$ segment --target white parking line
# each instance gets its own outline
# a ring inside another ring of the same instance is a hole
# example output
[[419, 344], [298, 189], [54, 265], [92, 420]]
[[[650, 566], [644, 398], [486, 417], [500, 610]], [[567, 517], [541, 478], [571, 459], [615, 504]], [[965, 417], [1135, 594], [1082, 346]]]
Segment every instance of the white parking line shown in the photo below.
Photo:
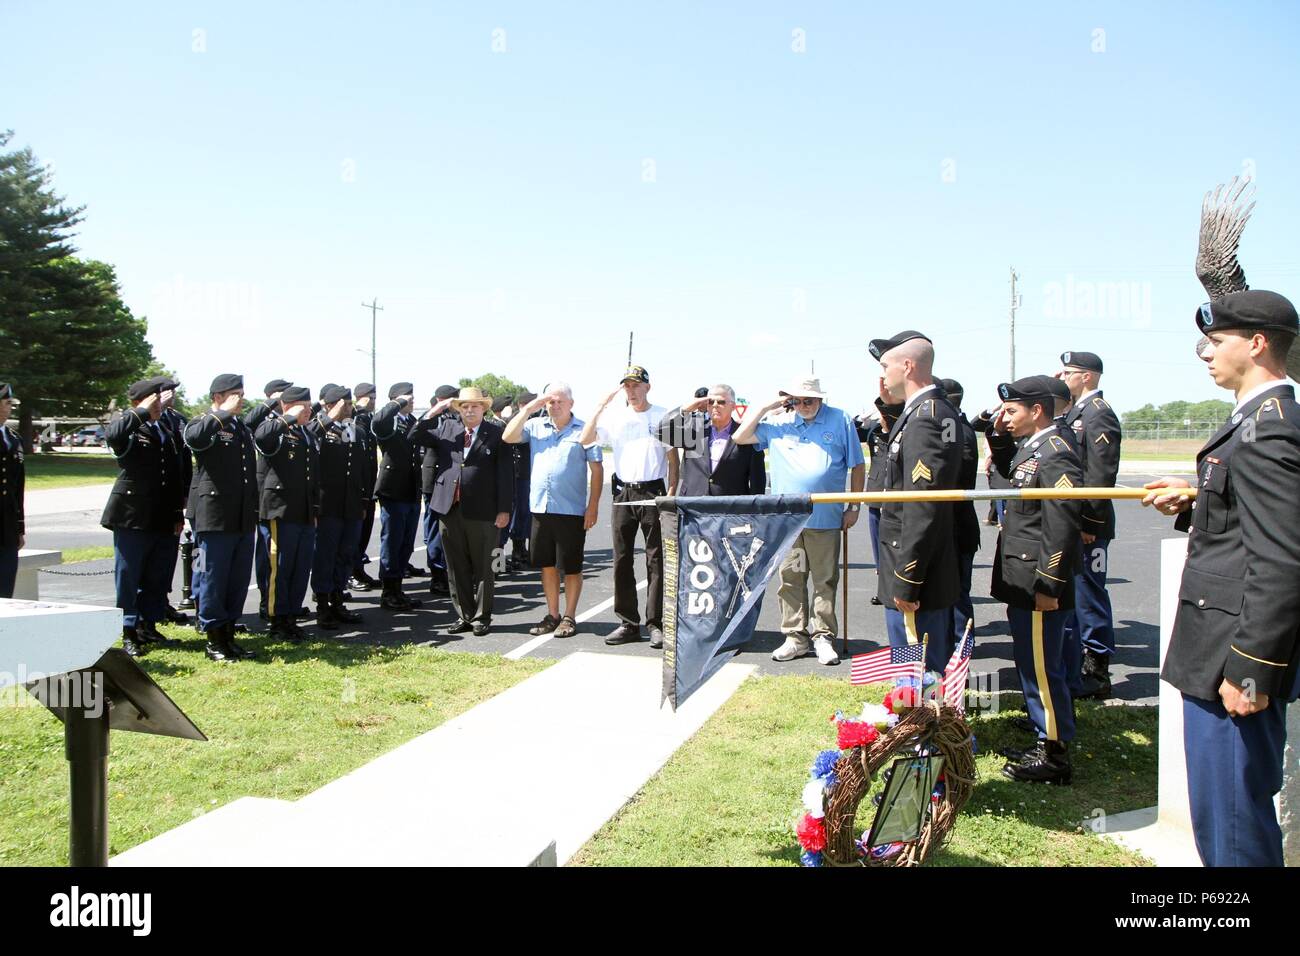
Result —
[[[503, 656], [508, 659], [517, 660], [530, 653], [553, 638], [553, 634], [546, 634], [531, 639]], [[596, 616], [613, 605], [615, 598], [611, 597], [585, 612], [580, 613], [575, 619], [575, 623], [580, 624]], [[637, 583], [637, 591], [646, 588], [648, 581], [644, 580]]]

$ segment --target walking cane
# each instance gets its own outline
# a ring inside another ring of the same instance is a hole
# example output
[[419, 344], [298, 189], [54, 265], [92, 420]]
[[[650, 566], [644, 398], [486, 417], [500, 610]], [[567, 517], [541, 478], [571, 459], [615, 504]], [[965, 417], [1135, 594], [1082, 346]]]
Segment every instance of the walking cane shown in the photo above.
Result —
[[849, 615], [848, 584], [848, 570], [849, 566], [848, 555], [848, 528], [842, 528], [842, 604], [843, 610], [842, 641], [842, 649], [844, 656], [848, 655], [848, 639], [847, 635]]

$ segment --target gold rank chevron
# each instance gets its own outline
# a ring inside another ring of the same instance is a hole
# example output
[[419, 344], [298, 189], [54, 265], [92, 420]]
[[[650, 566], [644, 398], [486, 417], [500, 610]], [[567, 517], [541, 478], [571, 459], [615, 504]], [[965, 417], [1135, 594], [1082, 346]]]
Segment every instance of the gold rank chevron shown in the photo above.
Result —
[[1060, 562], [1062, 556], [1062, 552], [1056, 552], [1050, 556], [1048, 564], [1048, 569], [1054, 569]]
[[933, 480], [932, 472], [926, 465], [923, 460], [918, 459], [911, 473], [911, 478], [914, 483], [921, 477], [928, 481]]
[[1074, 487], [1068, 475], [1062, 475], [1055, 484], [1055, 488], [1070, 488]]

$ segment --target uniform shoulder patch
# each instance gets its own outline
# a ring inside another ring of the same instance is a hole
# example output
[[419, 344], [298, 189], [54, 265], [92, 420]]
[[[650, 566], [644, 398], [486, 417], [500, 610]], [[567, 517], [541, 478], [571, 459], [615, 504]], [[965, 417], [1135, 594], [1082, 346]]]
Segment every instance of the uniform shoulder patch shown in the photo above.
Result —
[[1256, 413], [1256, 421], [1261, 420], [1263, 416], [1269, 415], [1284, 419], [1284, 414], [1282, 409], [1281, 402], [1278, 398], [1270, 398], [1260, 405]]
[[922, 478], [928, 481], [933, 480], [931, 469], [925, 464], [923, 460], [918, 459], [911, 473], [911, 478], [914, 483]]
[[1057, 435], [1051, 435], [1048, 439], [1049, 444], [1055, 451], [1070, 450], [1070, 445], [1064, 439]]
[[1109, 409], [1110, 407], [1106, 401], [1100, 397], [1094, 396], [1092, 399], [1093, 406], [1100, 409]]
[[929, 399], [924, 401], [918, 409], [918, 413], [925, 413], [932, 417], [934, 417], [935, 408], [934, 410], [935, 403], [933, 399]]

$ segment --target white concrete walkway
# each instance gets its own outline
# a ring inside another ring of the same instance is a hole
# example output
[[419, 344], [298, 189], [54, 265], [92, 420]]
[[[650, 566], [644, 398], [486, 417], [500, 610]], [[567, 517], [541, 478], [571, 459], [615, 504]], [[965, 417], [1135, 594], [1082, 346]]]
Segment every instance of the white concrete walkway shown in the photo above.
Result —
[[728, 664], [675, 713], [659, 707], [662, 664], [659, 660], [580, 652], [295, 802], [243, 798], [114, 857], [111, 866], [330, 865], [528, 865], [544, 857], [553, 842], [555, 862], [564, 863], [623, 806], [754, 670], [751, 666]]
[[113, 483], [109, 482], [90, 485], [38, 490], [27, 490], [24, 499], [25, 515], [29, 517], [83, 511], [102, 511], [107, 502]]

